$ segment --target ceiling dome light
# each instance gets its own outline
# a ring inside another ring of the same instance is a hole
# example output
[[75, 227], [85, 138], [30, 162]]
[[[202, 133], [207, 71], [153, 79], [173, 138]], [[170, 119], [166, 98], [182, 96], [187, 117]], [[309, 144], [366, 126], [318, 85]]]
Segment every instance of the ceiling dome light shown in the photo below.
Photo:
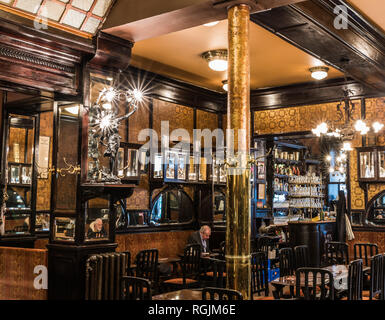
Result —
[[227, 55], [228, 57], [227, 50], [225, 49], [221, 49], [217, 50], [213, 50], [202, 53], [201, 57], [205, 59], [208, 63], [210, 68], [215, 71], [223, 71], [227, 70], [228, 65], [227, 60]]
[[228, 81], [227, 80], [223, 80], [222, 82], [223, 86], [222, 85], [223, 90], [227, 92], [228, 90]]
[[202, 25], [205, 25], [203, 26], [209, 27], [214, 26], [220, 22], [218, 21], [212, 21], [214, 22], [210, 22]]
[[328, 76], [328, 72], [329, 68], [324, 66], [319, 66], [317, 67], [313, 67], [308, 70], [311, 72], [312, 77], [317, 80], [321, 80], [327, 77]]

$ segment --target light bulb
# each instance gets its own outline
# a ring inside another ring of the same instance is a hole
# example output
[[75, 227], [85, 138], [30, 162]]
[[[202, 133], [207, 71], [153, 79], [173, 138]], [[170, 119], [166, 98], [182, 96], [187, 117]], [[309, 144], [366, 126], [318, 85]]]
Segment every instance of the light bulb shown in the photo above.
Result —
[[138, 89], [134, 89], [132, 94], [133, 94], [135, 100], [138, 101], [142, 101], [143, 97], [143, 93], [139, 90]]
[[108, 102], [112, 102], [115, 97], [115, 92], [113, 88], [109, 88], [105, 94], [106, 99]]
[[227, 70], [228, 65], [227, 60], [219, 59], [214, 59], [208, 63], [210, 68], [215, 71], [223, 71]]
[[318, 67], [314, 67], [309, 69], [310, 72], [312, 77], [317, 80], [321, 80], [327, 77], [328, 76], [328, 72], [329, 68], [328, 67], [320, 66]]
[[329, 172], [332, 173], [334, 172], [334, 168], [330, 167], [332, 168], [329, 168]]
[[326, 158], [327, 161], [330, 162], [332, 158], [331, 157], [329, 154]]
[[375, 133], [377, 133], [385, 126], [377, 121], [373, 123], [372, 126]]
[[352, 150], [351, 143], [349, 142], [344, 142], [343, 145], [342, 150], [345, 151], [350, 151]]

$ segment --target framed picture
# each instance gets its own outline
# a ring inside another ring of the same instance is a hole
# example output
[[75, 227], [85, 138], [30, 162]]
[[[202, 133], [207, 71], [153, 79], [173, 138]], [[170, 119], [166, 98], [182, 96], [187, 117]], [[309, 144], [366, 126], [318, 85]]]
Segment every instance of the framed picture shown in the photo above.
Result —
[[38, 161], [37, 165], [38, 171], [37, 171], [39, 180], [40, 179], [48, 179], [49, 158], [50, 146], [50, 137], [46, 136], [40, 136], [39, 139], [39, 148]]

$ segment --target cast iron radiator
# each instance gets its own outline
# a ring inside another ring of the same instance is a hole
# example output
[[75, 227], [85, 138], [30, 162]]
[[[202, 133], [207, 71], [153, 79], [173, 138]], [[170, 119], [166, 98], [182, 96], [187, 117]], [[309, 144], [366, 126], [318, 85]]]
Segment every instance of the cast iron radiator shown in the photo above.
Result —
[[130, 252], [121, 252], [119, 253], [107, 253], [90, 256], [86, 262], [86, 269], [85, 300], [120, 300], [121, 290], [121, 277], [128, 275], [130, 264]]

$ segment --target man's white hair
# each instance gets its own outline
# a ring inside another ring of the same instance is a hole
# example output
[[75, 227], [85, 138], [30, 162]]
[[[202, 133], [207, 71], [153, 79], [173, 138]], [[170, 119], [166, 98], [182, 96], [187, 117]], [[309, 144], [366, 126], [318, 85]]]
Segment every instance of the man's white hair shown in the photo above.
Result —
[[204, 233], [206, 230], [210, 230], [211, 232], [211, 230], [210, 226], [206, 225], [203, 225], [200, 229], [200, 233]]

